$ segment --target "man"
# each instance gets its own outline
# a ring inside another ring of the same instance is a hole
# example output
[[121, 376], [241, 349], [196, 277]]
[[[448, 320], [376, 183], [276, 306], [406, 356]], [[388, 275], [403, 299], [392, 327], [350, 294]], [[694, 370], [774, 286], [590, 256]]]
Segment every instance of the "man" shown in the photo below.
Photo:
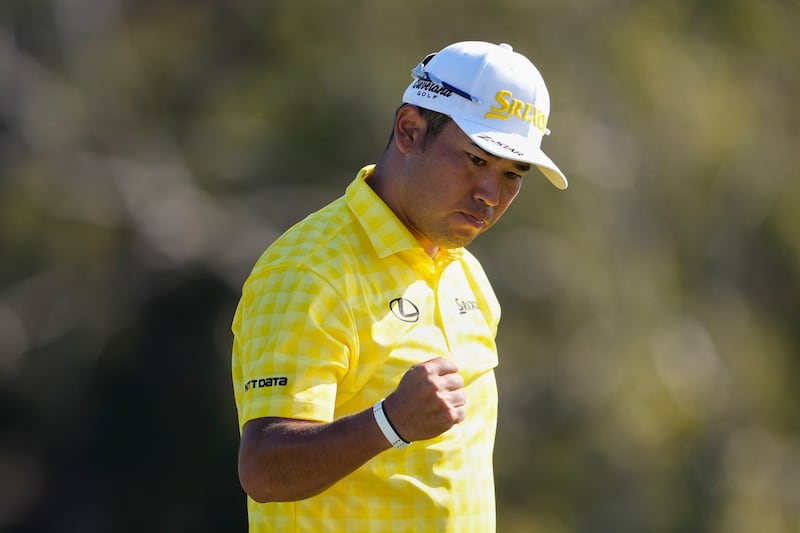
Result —
[[414, 77], [397, 112], [390, 141], [377, 165], [363, 168], [342, 197], [294, 226], [268, 248], [248, 278], [234, 319], [233, 380], [241, 434], [239, 477], [248, 497], [250, 531], [339, 531], [356, 532], [442, 531], [487, 533], [496, 529], [492, 459], [498, 401], [493, 369], [498, 363], [495, 340], [501, 310], [482, 268], [464, 247], [498, 220], [519, 193], [523, 175], [535, 164], [557, 188], [568, 187], [563, 174], [540, 149], [550, 107], [548, 92], [536, 66], [506, 45], [462, 41], [427, 57], [412, 72]]

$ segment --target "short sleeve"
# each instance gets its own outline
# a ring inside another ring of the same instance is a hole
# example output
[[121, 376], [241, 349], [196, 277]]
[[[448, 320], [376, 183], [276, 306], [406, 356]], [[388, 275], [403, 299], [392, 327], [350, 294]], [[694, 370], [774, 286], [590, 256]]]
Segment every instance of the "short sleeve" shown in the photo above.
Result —
[[323, 278], [307, 268], [283, 266], [263, 269], [253, 273], [245, 284], [232, 326], [234, 337], [232, 371], [240, 429], [251, 419], [270, 416], [330, 422], [333, 418], [337, 386], [348, 370], [349, 355], [356, 349], [357, 338], [352, 315], [345, 302]]

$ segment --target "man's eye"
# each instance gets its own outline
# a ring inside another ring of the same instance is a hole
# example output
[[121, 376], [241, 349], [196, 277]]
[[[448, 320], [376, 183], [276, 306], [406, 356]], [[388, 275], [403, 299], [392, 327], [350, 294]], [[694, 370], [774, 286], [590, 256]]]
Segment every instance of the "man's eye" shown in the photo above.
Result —
[[482, 166], [486, 164], [485, 160], [473, 154], [469, 153], [467, 154], [470, 159], [475, 165]]

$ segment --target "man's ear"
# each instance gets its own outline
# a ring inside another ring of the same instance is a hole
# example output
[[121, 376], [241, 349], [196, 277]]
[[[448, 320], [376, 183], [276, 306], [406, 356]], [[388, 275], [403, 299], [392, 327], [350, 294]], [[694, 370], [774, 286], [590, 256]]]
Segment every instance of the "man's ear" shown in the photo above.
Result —
[[405, 105], [400, 108], [396, 114], [394, 126], [394, 142], [399, 152], [405, 154], [410, 152], [416, 147], [421, 145], [427, 129], [427, 123], [417, 107], [413, 105]]

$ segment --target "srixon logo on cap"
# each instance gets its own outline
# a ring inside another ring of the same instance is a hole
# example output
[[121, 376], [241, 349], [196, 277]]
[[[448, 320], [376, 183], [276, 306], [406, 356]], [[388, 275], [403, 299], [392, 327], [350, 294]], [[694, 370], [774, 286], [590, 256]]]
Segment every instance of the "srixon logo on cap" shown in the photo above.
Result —
[[507, 120], [512, 117], [531, 123], [537, 127], [540, 131], [545, 132], [547, 123], [547, 115], [530, 103], [514, 98], [512, 92], [507, 90], [501, 90], [496, 93], [495, 99], [499, 106], [490, 106], [490, 111], [485, 114], [483, 118], [494, 118], [502, 120]]

